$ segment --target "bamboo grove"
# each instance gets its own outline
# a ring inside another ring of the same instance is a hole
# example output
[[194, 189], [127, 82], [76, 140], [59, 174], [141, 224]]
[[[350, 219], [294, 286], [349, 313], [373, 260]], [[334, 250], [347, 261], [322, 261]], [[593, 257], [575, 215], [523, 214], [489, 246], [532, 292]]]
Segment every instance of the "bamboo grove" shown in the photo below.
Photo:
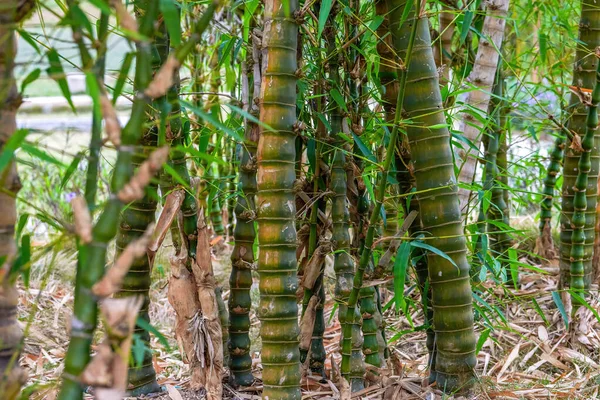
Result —
[[[22, 329], [18, 321], [19, 292], [27, 292], [35, 247], [27, 230], [29, 214], [17, 215], [19, 201], [28, 206], [17, 171], [23, 153], [53, 163], [54, 157], [28, 144], [29, 129], [17, 127], [17, 113], [27, 87], [40, 78], [40, 68], [20, 79], [17, 43], [33, 46], [48, 65], [46, 72], [74, 112], [67, 69], [82, 74], [91, 106], [89, 143], [65, 168], [60, 188], [72, 187], [68, 216], [53, 223], [61, 243], [72, 242], [76, 255], [68, 346], [55, 393], [59, 400], [81, 400], [91, 390], [98, 400], [147, 395], [161, 391], [153, 338], [167, 341], [152, 323], [152, 292], [168, 298], [176, 353], [190, 376], [189, 387], [211, 399], [226, 398], [224, 387], [258, 389], [264, 399], [301, 399], [309, 382], [332, 383], [343, 400], [382, 386], [382, 398], [394, 398], [385, 387], [403, 372], [398, 340], [409, 332], [422, 332], [427, 361], [420, 372], [424, 385], [451, 395], [472, 395], [483, 386], [477, 357], [499, 319], [509, 326], [502, 310], [485, 302], [490, 297], [506, 296], [506, 308], [519, 295], [532, 271], [558, 276], [552, 296], [574, 349], [585, 310], [597, 315], [597, 286], [600, 275], [600, 233], [598, 104], [600, 100], [600, 7], [593, 0], [576, 1], [567, 12], [545, 1], [534, 8], [537, 28], [519, 26], [524, 1], [486, 0], [472, 2], [432, 0], [134, 0], [7, 0], [0, 3], [0, 205], [0, 398], [17, 399], [29, 376], [20, 361], [32, 320]], [[58, 19], [76, 56], [65, 54], [26, 32], [27, 19], [45, 15]], [[553, 143], [539, 160], [541, 175], [532, 179], [513, 149], [520, 134], [551, 136]], [[532, 205], [537, 223], [531, 250], [523, 250], [524, 235], [511, 216]], [[527, 129], [518, 105], [530, 100], [543, 116]], [[553, 17], [561, 21], [559, 30], [534, 35], [533, 45], [519, 35], [549, 24]], [[558, 93], [545, 104], [534, 91], [545, 85]], [[164, 267], [168, 283], [158, 291], [153, 279]], [[551, 50], [550, 41], [570, 44], [564, 52]], [[401, 328], [390, 324], [399, 314], [409, 321]], [[115, 41], [121, 41], [129, 51], [115, 55]], [[333, 346], [327, 333], [333, 325], [338, 333]], [[534, 297], [532, 311], [547, 320]], [[111, 159], [108, 177], [103, 176], [104, 160]], [[565, 22], [564, 12], [579, 19]]]

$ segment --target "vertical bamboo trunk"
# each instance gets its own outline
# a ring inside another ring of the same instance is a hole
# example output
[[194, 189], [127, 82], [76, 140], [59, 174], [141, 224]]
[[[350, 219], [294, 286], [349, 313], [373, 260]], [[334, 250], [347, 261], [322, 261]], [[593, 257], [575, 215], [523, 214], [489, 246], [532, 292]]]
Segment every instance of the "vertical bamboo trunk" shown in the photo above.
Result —
[[[148, 225], [155, 222], [155, 215], [158, 202], [158, 185], [152, 181], [146, 188], [145, 196], [140, 200], [134, 202], [126, 207], [120, 217], [119, 228], [116, 239], [116, 249], [115, 260], [128, 245], [141, 237], [144, 233]], [[160, 387], [156, 381], [156, 375], [153, 364], [152, 350], [150, 346], [150, 335], [148, 331], [136, 325], [133, 332], [138, 335], [144, 344], [145, 348], [143, 359], [139, 365], [131, 364], [128, 372], [129, 380], [128, 389], [132, 396], [137, 396], [160, 391]], [[150, 323], [149, 310], [150, 302], [149, 293], [151, 282], [151, 267], [148, 257], [141, 257], [133, 262], [122, 282], [121, 290], [114, 295], [119, 298], [143, 295], [143, 303], [139, 311], [140, 317]], [[133, 166], [137, 169], [145, 160], [158, 143], [158, 130], [155, 122], [161, 117], [148, 106], [144, 130], [137, 150], [132, 159]], [[157, 28], [160, 34], [157, 38], [153, 47], [152, 65], [155, 74], [165, 62], [169, 53], [169, 40], [164, 23]], [[161, 102], [166, 101], [166, 95], [156, 100], [155, 107]]]
[[440, 42], [439, 46], [440, 58], [441, 75], [440, 80], [441, 84], [446, 85], [450, 80], [450, 75], [452, 60], [452, 41], [455, 29], [454, 22], [455, 15], [447, 5], [441, 3], [440, 5], [441, 9], [439, 14], [440, 36]]
[[[22, 185], [17, 172], [16, 163], [13, 159], [0, 173], [0, 208], [2, 212], [0, 216], [0, 267], [0, 391], [6, 399], [11, 400], [17, 397], [22, 386], [27, 380], [27, 373], [19, 367], [18, 360], [21, 348], [22, 332], [17, 317], [18, 292], [15, 286], [16, 277], [10, 274], [12, 264], [15, 260], [17, 249], [14, 237], [17, 218], [16, 209], [16, 196]], [[14, 32], [18, 22], [25, 18], [33, 6], [33, 2], [16, 0], [0, 3], [0, 153], [4, 152], [6, 143], [17, 130], [16, 117], [17, 111], [22, 101], [13, 73], [16, 53], [16, 40]]]
[[[256, 235], [254, 221], [256, 216], [255, 205], [257, 187], [256, 180], [256, 151], [259, 134], [259, 126], [247, 118], [245, 122], [245, 142], [238, 145], [237, 151], [239, 162], [239, 189], [235, 211], [236, 222], [234, 230], [234, 247], [231, 255], [232, 267], [230, 278], [229, 316], [230, 356], [230, 367], [234, 384], [244, 386], [248, 386], [253, 383], [252, 364], [250, 353], [251, 344], [249, 335], [250, 325], [250, 319], [249, 314], [251, 306], [250, 289], [252, 285], [252, 268], [255, 262], [253, 247]], [[252, 115], [259, 118], [259, 104], [255, 101], [259, 95], [259, 90], [255, 89], [255, 83], [260, 84], [261, 75], [260, 52], [252, 31], [254, 24], [252, 19], [251, 25], [250, 40], [246, 61], [242, 64], [244, 82], [242, 86], [244, 109]]]
[[539, 229], [540, 233], [537, 245], [538, 253], [541, 257], [551, 260], [557, 257], [552, 236], [552, 211], [555, 195], [555, 190], [557, 177], [562, 167], [566, 138], [563, 132], [559, 132], [555, 140], [553, 148], [550, 154], [550, 161], [547, 170], [547, 174], [544, 180], [543, 197], [541, 204]]
[[[490, 96], [498, 63], [500, 49], [503, 41], [505, 24], [510, 0], [485, 0], [486, 12], [474, 66], [469, 78], [475, 89], [469, 92], [465, 101], [466, 110], [463, 115], [463, 125], [462, 130], [464, 138], [472, 143], [477, 150], [481, 142], [483, 123], [486, 119]], [[462, 143], [462, 148], [455, 147], [455, 157], [459, 170], [459, 181], [468, 185], [472, 184], [474, 177], [479, 153], [473, 154], [470, 146]], [[470, 199], [471, 191], [467, 188], [459, 188], [460, 204], [463, 213], [468, 212], [467, 208]]]
[[[587, 219], [588, 214], [595, 217], [596, 213], [595, 207], [588, 211], [587, 189], [592, 186], [597, 189], [598, 181], [598, 175], [591, 176], [592, 164], [592, 155], [595, 143], [595, 133], [598, 127], [598, 105], [600, 101], [600, 50], [596, 49], [595, 57], [597, 68], [595, 85], [591, 95], [591, 102], [587, 104], [588, 110], [585, 133], [581, 141], [580, 157], [577, 166], [577, 174], [575, 184], [573, 188], [574, 193], [573, 204], [574, 211], [571, 220], [572, 233], [571, 240], [571, 250], [570, 287], [581, 295], [590, 285], [592, 270], [586, 271], [584, 263], [586, 259], [586, 247], [587, 241], [585, 229], [589, 227]], [[591, 230], [596, 230], [594, 223]], [[573, 301], [574, 306], [580, 302]]]
[[[71, 338], [65, 361], [61, 390], [58, 396], [60, 400], [81, 399], [83, 390], [79, 378], [89, 361], [93, 334], [96, 327], [98, 311], [95, 297], [90, 294], [91, 288], [103, 276], [108, 244], [117, 234], [118, 218], [124, 206], [117, 194], [129, 181], [133, 173], [133, 150], [141, 136], [147, 105], [150, 100], [146, 95], [140, 95], [135, 98], [130, 119], [121, 134], [121, 145], [118, 149], [117, 159], [110, 187], [111, 193], [116, 195], [110, 197], [92, 232], [92, 242], [79, 247], [78, 263], [75, 290], [74, 311], [71, 323]], [[152, 77], [150, 45], [141, 45], [137, 50], [135, 86], [141, 90], [147, 87]], [[153, 38], [154, 24], [158, 11], [158, 1], [150, 0], [144, 4], [145, 12], [138, 30], [143, 37]]]
[[[597, 58], [589, 55], [591, 51], [600, 45], [600, 10], [594, 0], [583, 0], [581, 4], [581, 17], [579, 27], [579, 40], [577, 46], [573, 76], [573, 87], [591, 90], [594, 84]], [[562, 208], [560, 226], [560, 272], [559, 287], [564, 288], [569, 286], [570, 280], [572, 233], [573, 235], [572, 220], [575, 210], [574, 203], [575, 193], [574, 188], [577, 176], [577, 166], [580, 157], [579, 152], [572, 148], [572, 142], [569, 138], [565, 149], [563, 175], [562, 198]], [[584, 287], [589, 287], [591, 277], [595, 228], [595, 210], [597, 202], [597, 188], [595, 184], [598, 174], [600, 156], [598, 152], [600, 138], [597, 134], [595, 147], [591, 155], [591, 169], [589, 175], [589, 185], [586, 191], [587, 200], [586, 213], [584, 254], [581, 261], [584, 269]], [[586, 105], [581, 102], [578, 93], [572, 93], [570, 99], [568, 107], [565, 114], [570, 116], [566, 126], [572, 133], [581, 136], [585, 134], [587, 113]]]
[[432, 51], [427, 18], [423, 15], [415, 16], [415, 11], [420, 9], [419, 0], [404, 24], [400, 25], [406, 1], [387, 0], [395, 50], [403, 60], [408, 56], [412, 29], [416, 29], [412, 57], [406, 73], [406, 95], [403, 106], [406, 117], [413, 122], [406, 127], [414, 169], [420, 210], [420, 217], [423, 231], [427, 233], [427, 243], [450, 256], [452, 262], [431, 252], [427, 253], [430, 283], [432, 290], [433, 323], [437, 352], [435, 363], [437, 387], [447, 392], [467, 390], [473, 382], [476, 361], [471, 288], [466, 242], [463, 232], [462, 222], [448, 130], [445, 126], [445, 119], [442, 109], [438, 78]]
[[495, 97], [490, 102], [490, 114], [494, 121], [488, 132], [486, 148], [485, 180], [484, 189], [491, 191], [491, 201], [487, 211], [487, 220], [501, 223], [504, 227], [488, 222], [487, 231], [492, 254], [499, 260], [506, 273], [508, 283], [516, 288], [519, 281], [514, 281], [508, 262], [508, 250], [512, 243], [511, 235], [506, 231], [510, 225], [509, 214], [509, 206], [505, 199], [503, 185], [501, 177], [506, 174], [505, 153], [500, 150], [501, 146], [506, 140], [506, 116], [507, 110], [503, 99], [505, 95], [504, 87], [504, 79], [499, 67], [493, 93]]
[[[399, 63], [398, 57], [393, 50], [393, 46], [386, 0], [377, 0], [376, 5], [376, 14], [385, 17], [378, 29], [380, 40], [376, 47], [381, 59], [380, 63], [379, 76], [383, 89], [382, 99], [387, 123], [393, 125], [396, 111], [396, 102], [398, 95], [397, 67]], [[425, 292], [428, 277], [427, 266], [427, 260], [421, 248], [415, 248], [412, 252], [412, 258], [415, 262], [415, 267], [426, 318], [425, 322], [428, 326], [426, 343], [430, 357], [428, 364], [430, 368], [430, 381], [435, 381], [435, 356], [434, 351], [435, 335], [431, 326], [433, 311], [431, 307], [431, 288]], [[416, 184], [412, 171], [410, 150], [406, 136], [403, 136], [399, 142], [396, 151], [396, 177], [399, 183], [399, 193], [406, 195], [414, 190]], [[419, 204], [416, 195], [409, 198], [402, 198], [402, 207], [406, 216], [412, 211], [419, 212]], [[412, 237], [422, 231], [420, 221], [418, 217], [410, 226], [409, 233]]]
[[296, 83], [298, 26], [293, 16], [298, 6], [297, 1], [266, 0], [265, 5], [263, 47], [266, 52], [263, 56], [264, 63], [261, 90], [260, 121], [273, 129], [261, 129], [257, 152], [258, 166], [257, 178], [258, 196], [257, 203], [259, 256], [258, 263], [260, 298], [258, 313], [261, 324], [263, 376], [263, 399], [301, 399], [300, 376], [296, 291], [298, 286], [296, 252], [295, 195], [293, 187], [295, 179], [296, 139], [294, 128], [296, 121]]

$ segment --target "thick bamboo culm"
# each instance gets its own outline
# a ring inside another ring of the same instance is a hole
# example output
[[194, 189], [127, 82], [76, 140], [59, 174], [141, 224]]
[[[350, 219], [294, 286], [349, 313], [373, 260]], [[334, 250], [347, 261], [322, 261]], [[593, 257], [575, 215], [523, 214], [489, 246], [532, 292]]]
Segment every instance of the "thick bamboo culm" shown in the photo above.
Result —
[[[590, 52], [600, 45], [600, 9], [594, 0], [582, 0], [581, 5], [581, 15], [579, 27], [579, 40], [577, 44], [573, 74], [573, 87], [590, 90], [594, 87], [596, 67], [598, 62], [597, 57], [590, 56]], [[563, 172], [562, 201], [562, 208], [560, 226], [560, 276], [559, 285], [562, 289], [570, 285], [571, 255], [571, 248], [573, 232], [572, 220], [575, 209], [574, 204], [575, 192], [573, 188], [576, 183], [578, 162], [581, 154], [570, 147], [572, 142], [569, 138], [565, 148]], [[600, 157], [600, 136], [597, 132], [593, 151], [590, 155], [591, 159], [591, 169], [589, 173], [588, 186], [585, 193], [587, 199], [584, 230], [585, 236], [584, 253], [581, 258], [584, 271], [583, 283], [586, 288], [590, 285], [591, 279], [596, 215], [595, 210], [597, 202], [597, 188], [595, 184], [598, 176]], [[581, 102], [579, 93], [571, 93], [569, 104], [565, 114], [570, 116], [565, 126], [573, 133], [583, 137], [586, 131], [587, 107]]]
[[[406, 128], [414, 168], [420, 211], [419, 216], [428, 244], [447, 254], [452, 262], [432, 252], [427, 253], [430, 285], [432, 289], [433, 324], [436, 344], [435, 375], [437, 387], [446, 392], [465, 391], [473, 384], [476, 360], [475, 349], [476, 340], [473, 328], [474, 321], [467, 249], [463, 228], [449, 135], [444, 116], [437, 72], [432, 50], [427, 15], [418, 15], [421, 1], [416, 1], [406, 21], [402, 24], [402, 14], [408, 2], [399, 0], [388, 0], [394, 48], [402, 60], [412, 57], [407, 66], [406, 95], [403, 104], [403, 111], [411, 122]], [[411, 54], [410, 49], [413, 29], [417, 29]]]
[[257, 152], [258, 167], [257, 178], [257, 211], [259, 254], [258, 265], [260, 298], [258, 312], [261, 324], [263, 379], [263, 399], [301, 399], [300, 382], [298, 308], [296, 300], [296, 292], [298, 287], [296, 249], [295, 203], [294, 182], [296, 178], [295, 162], [296, 158], [296, 100], [298, 25], [292, 17], [298, 8], [297, 0], [282, 1], [278, 0], [266, 0], [265, 5], [263, 43], [264, 54], [260, 109], [260, 121], [272, 129], [265, 129], [262, 125]]

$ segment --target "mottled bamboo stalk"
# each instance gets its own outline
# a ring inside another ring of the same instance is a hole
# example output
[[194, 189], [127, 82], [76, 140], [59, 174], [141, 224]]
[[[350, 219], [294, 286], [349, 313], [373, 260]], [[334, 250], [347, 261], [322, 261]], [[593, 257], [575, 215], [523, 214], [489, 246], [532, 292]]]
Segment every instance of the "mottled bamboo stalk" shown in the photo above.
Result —
[[476, 341], [473, 326], [472, 296], [470, 284], [470, 270], [467, 260], [467, 249], [463, 229], [448, 129], [446, 128], [437, 73], [433, 56], [426, 14], [418, 14], [421, 4], [417, 1], [406, 22], [400, 26], [403, 11], [408, 2], [400, 0], [387, 0], [395, 49], [407, 66], [407, 71], [401, 70], [401, 77], [406, 83], [406, 97], [403, 103], [403, 116], [411, 120], [407, 132], [416, 180], [422, 228], [426, 235], [427, 243], [448, 255], [452, 261], [431, 252], [427, 252], [430, 284], [432, 288], [433, 325], [435, 333], [436, 351], [435, 367], [437, 387], [446, 392], [467, 390], [473, 382], [476, 361], [475, 352]]
[[257, 202], [259, 253], [258, 263], [260, 298], [258, 313], [261, 323], [263, 379], [263, 399], [301, 399], [300, 374], [296, 293], [298, 285], [296, 251], [295, 203], [294, 182], [296, 178], [295, 162], [296, 158], [296, 134], [293, 129], [296, 122], [296, 85], [298, 25], [293, 17], [298, 7], [297, 1], [266, 0], [265, 5], [263, 43], [263, 72], [261, 90], [260, 121], [273, 129], [266, 129], [262, 126], [257, 150], [258, 168], [257, 177], [258, 197]]
[[[571, 93], [570, 100], [565, 113], [569, 118], [566, 125], [570, 132], [581, 137], [585, 134], [588, 110], [580, 98], [579, 88], [591, 90], [595, 82], [595, 74], [598, 58], [589, 55], [591, 51], [600, 45], [600, 10], [594, 0], [583, 0], [581, 4], [581, 17], [579, 27], [579, 38], [576, 51], [573, 75], [573, 83], [576, 93]], [[575, 193], [574, 188], [577, 176], [577, 166], [580, 156], [579, 152], [572, 145], [572, 140], [568, 139], [565, 150], [563, 169], [562, 206], [560, 225], [560, 272], [559, 287], [564, 288], [569, 286], [570, 282], [572, 233], [572, 220], [575, 210], [574, 203]], [[598, 174], [600, 158], [599, 150], [600, 146], [600, 135], [596, 135], [595, 149], [591, 153], [591, 169], [589, 173], [589, 185], [585, 193], [587, 198], [586, 213], [584, 254], [582, 260], [584, 271], [584, 287], [589, 287], [591, 277], [596, 216], [595, 211], [597, 200], [597, 188], [595, 184]]]

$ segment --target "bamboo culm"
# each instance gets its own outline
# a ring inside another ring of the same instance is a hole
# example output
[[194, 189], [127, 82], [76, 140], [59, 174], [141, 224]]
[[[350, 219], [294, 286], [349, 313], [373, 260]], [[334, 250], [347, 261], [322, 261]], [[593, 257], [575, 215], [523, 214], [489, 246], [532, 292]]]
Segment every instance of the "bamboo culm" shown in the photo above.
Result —
[[[97, 322], [98, 311], [96, 298], [91, 293], [92, 286], [103, 276], [108, 244], [116, 236], [119, 215], [124, 205], [116, 195], [128, 182], [133, 174], [133, 154], [142, 132], [146, 109], [150, 99], [142, 94], [142, 90], [148, 86], [152, 77], [151, 48], [149, 43], [141, 42], [138, 46], [135, 79], [135, 86], [139, 91], [132, 105], [131, 117], [121, 133], [121, 145], [118, 149], [117, 158], [110, 187], [112, 194], [92, 231], [92, 243], [79, 247], [73, 316], [71, 322], [71, 338], [66, 356], [61, 389], [58, 396], [59, 400], [74, 400], [82, 398], [83, 388], [78, 378], [89, 362], [92, 338]], [[144, 4], [146, 9], [139, 26], [139, 31], [144, 37], [153, 38], [154, 23], [158, 14], [158, 1], [150, 0]]]
[[[586, 121], [586, 130], [581, 142], [581, 153], [578, 164], [577, 171], [578, 173], [573, 191], [575, 192], [573, 201], [574, 211], [571, 221], [572, 226], [570, 284], [571, 289], [582, 294], [584, 290], [589, 286], [589, 281], [586, 285], [586, 271], [584, 265], [585, 256], [586, 236], [585, 230], [586, 226], [586, 215], [590, 214], [595, 216], [596, 212], [595, 206], [588, 214], [586, 192], [587, 188], [592, 186], [597, 187], [598, 181], [598, 176], [589, 176], [592, 166], [591, 154], [594, 148], [595, 135], [598, 127], [598, 105], [600, 102], [600, 64], [599, 60], [600, 54], [600, 49], [597, 49], [595, 57], [597, 65], [596, 80], [594, 88], [591, 95], [591, 100], [587, 105], [588, 109], [588, 113]], [[574, 299], [573, 304], [578, 304]]]
[[[435, 372], [437, 387], [446, 392], [467, 391], [473, 383], [476, 360], [475, 349], [476, 341], [473, 326], [472, 294], [470, 284], [470, 270], [467, 259], [467, 248], [463, 230], [461, 211], [459, 206], [457, 183], [454, 172], [452, 151], [444, 115], [437, 73], [432, 50], [427, 15], [416, 15], [414, 10], [410, 13], [406, 22], [400, 24], [407, 1], [388, 0], [394, 47], [399, 56], [404, 58], [407, 71], [401, 71], [400, 90], [404, 91], [402, 81], [406, 82], [406, 97], [403, 103], [403, 112], [412, 122], [407, 127], [407, 131], [417, 188], [422, 228], [430, 245], [447, 254], [451, 261], [431, 252], [427, 253], [430, 284], [432, 288], [433, 325], [436, 345]], [[416, 10], [421, 10], [418, 0]]]
[[[581, 17], [579, 27], [579, 40], [577, 46], [573, 75], [573, 86], [578, 88], [591, 90], [594, 86], [597, 57], [589, 56], [590, 50], [600, 46], [600, 10], [594, 0], [583, 0], [581, 4]], [[559, 287], [564, 288], [569, 286], [570, 282], [572, 234], [573, 236], [572, 219], [575, 211], [574, 202], [575, 194], [574, 187], [576, 183], [578, 165], [580, 153], [571, 148], [572, 141], [569, 139], [565, 148], [563, 171], [562, 200], [562, 208], [560, 224], [560, 274]], [[584, 253], [581, 260], [584, 270], [584, 287], [589, 287], [591, 279], [596, 216], [595, 212], [597, 201], [597, 188], [595, 184], [598, 176], [600, 157], [600, 135], [596, 134], [594, 148], [591, 154], [591, 169], [588, 175], [588, 186], [585, 192], [587, 198], [586, 211], [586, 220], [584, 230], [585, 236]], [[566, 126], [572, 134], [578, 134], [581, 138], [585, 134], [588, 111], [585, 105], [581, 101], [578, 93], [572, 93], [565, 115], [570, 116]]]
[[300, 382], [298, 308], [296, 301], [296, 292], [298, 287], [296, 249], [295, 203], [294, 182], [296, 178], [296, 135], [294, 128], [296, 121], [296, 99], [298, 31], [297, 22], [292, 18], [298, 7], [298, 0], [266, 0], [264, 9], [263, 58], [263, 72], [261, 88], [260, 121], [273, 129], [265, 129], [262, 124], [257, 152], [258, 168], [257, 177], [257, 210], [259, 253], [258, 266], [260, 296], [258, 314], [261, 324], [263, 375], [263, 399], [301, 399]]
[[[250, 386], [254, 380], [252, 373], [252, 361], [250, 353], [251, 342], [249, 337], [251, 300], [250, 291], [252, 284], [252, 268], [255, 262], [253, 247], [256, 235], [254, 220], [256, 216], [255, 204], [257, 187], [256, 180], [256, 152], [259, 133], [259, 126], [248, 118], [245, 122], [245, 141], [237, 146], [237, 158], [239, 162], [239, 181], [237, 201], [234, 209], [236, 221], [233, 233], [234, 241], [234, 247], [231, 256], [232, 268], [229, 281], [230, 287], [230, 294], [228, 303], [229, 313], [229, 338], [230, 368], [234, 384], [242, 386]], [[260, 82], [261, 72], [260, 54], [257, 44], [251, 40], [245, 64], [243, 62], [245, 85], [248, 89], [248, 96], [244, 100], [244, 109], [258, 119], [259, 115], [258, 105], [255, 100], [259, 94], [255, 87], [255, 82]], [[254, 17], [251, 22], [251, 32], [254, 25]]]

